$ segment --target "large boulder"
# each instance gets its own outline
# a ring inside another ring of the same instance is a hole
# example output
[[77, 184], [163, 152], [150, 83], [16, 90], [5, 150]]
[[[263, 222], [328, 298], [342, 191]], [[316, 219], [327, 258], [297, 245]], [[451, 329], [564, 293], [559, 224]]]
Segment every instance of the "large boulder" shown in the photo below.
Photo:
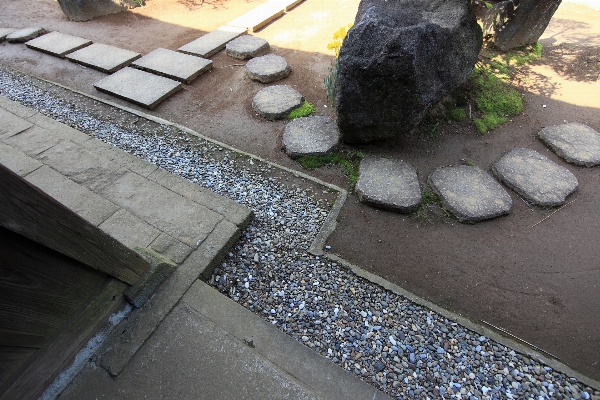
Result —
[[349, 31], [340, 50], [337, 77], [335, 84], [335, 103], [338, 123], [343, 140], [350, 143], [362, 143], [407, 134], [420, 122], [429, 108], [437, 103], [468, 78], [477, 59], [482, 43], [482, 33], [469, 0], [362, 0], [353, 26]]
[[63, 12], [70, 20], [77, 21], [87, 21], [93, 18], [123, 11], [137, 6], [135, 0], [57, 0]]
[[534, 43], [539, 39], [547, 27], [551, 19], [562, 0], [507, 0], [499, 3], [487, 11], [484, 20], [484, 35], [493, 37], [494, 44], [503, 51]]

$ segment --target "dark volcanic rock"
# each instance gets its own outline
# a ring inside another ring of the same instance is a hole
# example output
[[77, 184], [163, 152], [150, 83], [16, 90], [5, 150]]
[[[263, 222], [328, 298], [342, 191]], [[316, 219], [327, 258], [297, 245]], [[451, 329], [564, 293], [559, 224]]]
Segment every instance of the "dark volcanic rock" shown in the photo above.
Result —
[[77, 21], [87, 21], [96, 17], [120, 12], [137, 6], [134, 0], [57, 0], [63, 12], [70, 20]]
[[482, 44], [482, 34], [469, 0], [361, 0], [354, 26], [350, 29], [343, 43], [338, 60], [339, 66], [335, 87], [335, 101], [338, 124], [344, 141], [352, 143], [362, 143], [406, 134], [421, 121], [428, 108], [437, 103], [467, 79], [473, 68]]
[[562, 0], [507, 0], [497, 4], [486, 12], [484, 23], [484, 34], [493, 36], [494, 44], [499, 48], [504, 51], [529, 44], [535, 43], [543, 33], [548, 25], [551, 19]]

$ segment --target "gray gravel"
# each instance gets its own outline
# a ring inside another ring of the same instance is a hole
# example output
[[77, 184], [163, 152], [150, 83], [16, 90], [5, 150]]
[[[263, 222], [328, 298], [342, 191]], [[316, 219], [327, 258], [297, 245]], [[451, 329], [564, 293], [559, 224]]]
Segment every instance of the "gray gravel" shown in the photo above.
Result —
[[0, 67], [0, 94], [139, 156], [174, 173], [251, 207], [255, 213], [255, 219], [211, 278], [210, 283], [222, 292], [337, 364], [398, 399], [413, 398], [482, 398], [589, 399], [600, 394], [577, 381], [453, 322], [404, 298], [356, 276], [335, 263], [306, 252], [329, 210], [329, 205], [299, 187], [288, 187], [272, 174], [269, 166], [185, 134], [172, 127], [160, 126], [150, 133], [134, 125], [115, 122], [123, 112], [114, 109], [107, 117], [94, 116], [85, 109], [64, 100], [44, 83]]

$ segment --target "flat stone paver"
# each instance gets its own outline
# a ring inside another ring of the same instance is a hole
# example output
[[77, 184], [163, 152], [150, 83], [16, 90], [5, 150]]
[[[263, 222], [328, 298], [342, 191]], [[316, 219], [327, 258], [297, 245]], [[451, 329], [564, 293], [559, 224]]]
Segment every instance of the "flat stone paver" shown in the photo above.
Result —
[[98, 90], [129, 101], [140, 106], [151, 109], [155, 108], [159, 103], [174, 93], [182, 87], [182, 83], [133, 68], [126, 67], [115, 73], [95, 83], [94, 87]]
[[46, 29], [39, 27], [27, 27], [29, 28], [24, 28], [11, 33], [6, 36], [6, 40], [10, 43], [20, 43], [25, 42], [32, 39], [44, 34]]
[[228, 23], [229, 26], [244, 28], [250, 32], [254, 32], [276, 19], [280, 17], [284, 14], [285, 10], [284, 4], [276, 1], [268, 1], [241, 16], [236, 18]]
[[91, 40], [86, 39], [54, 31], [26, 42], [26, 46], [33, 49], [58, 57], [64, 58], [66, 54], [67, 54], [82, 48], [91, 44]]
[[422, 196], [417, 174], [415, 168], [407, 162], [377, 157], [367, 157], [361, 161], [359, 172], [359, 177], [356, 187], [356, 192], [360, 202], [376, 207], [404, 213], [409, 213], [417, 210], [422, 200]]
[[145, 71], [154, 73], [168, 78], [187, 83], [191, 83], [194, 79], [204, 72], [212, 68], [213, 62], [203, 58], [182, 53], [162, 48], [158, 48], [132, 63], [132, 66]]
[[210, 32], [191, 42], [183, 46], [178, 49], [180, 52], [205, 58], [209, 57], [224, 48], [228, 42], [234, 39], [247, 31], [247, 29], [238, 27], [228, 26], [222, 26]]
[[540, 139], [544, 142], [559, 156], [567, 162], [588, 167], [592, 167], [600, 164], [600, 134], [589, 126], [579, 123], [569, 123], [554, 126], [544, 127], [539, 134]]
[[304, 102], [304, 98], [299, 92], [288, 85], [273, 85], [265, 88], [261, 90], [254, 96], [252, 105], [253, 105], [254, 110], [266, 118], [279, 119], [286, 118], [291, 111], [301, 106]]
[[331, 118], [323, 116], [313, 116], [309, 117], [298, 118], [287, 124], [283, 134], [283, 147], [287, 155], [292, 158], [297, 158], [312, 155], [324, 155], [329, 153], [335, 149], [339, 143], [339, 131], [337, 125]]
[[542, 206], [560, 206], [566, 201], [566, 197], [576, 190], [578, 186], [578, 182], [575, 176], [567, 169], [553, 162], [546, 157], [535, 151], [523, 148], [516, 148], [508, 153], [492, 166], [493, 173], [505, 184], [530, 202]]
[[251, 79], [259, 81], [263, 83], [270, 83], [285, 78], [290, 74], [291, 70], [286, 60], [280, 56], [272, 54], [254, 58], [248, 61], [246, 65], [246, 73]]
[[0, 42], [4, 41], [8, 35], [18, 30], [14, 28], [0, 28]]
[[266, 54], [269, 50], [270, 47], [268, 42], [264, 39], [249, 35], [242, 35], [226, 44], [226, 54], [237, 59], [243, 60], [260, 56]]
[[106, 73], [112, 73], [128, 65], [142, 55], [142, 54], [131, 51], [108, 45], [99, 43], [94, 43], [90, 45], [69, 54], [65, 56], [69, 60]]
[[0, 139], [12, 136], [32, 127], [33, 125], [32, 123], [9, 112], [3, 109], [0, 109]]
[[472, 223], [508, 214], [512, 208], [512, 199], [502, 186], [486, 172], [475, 166], [457, 166], [455, 167], [443, 167], [436, 170], [429, 176], [428, 182], [432, 189], [440, 196], [443, 206], [456, 216], [460, 222]]

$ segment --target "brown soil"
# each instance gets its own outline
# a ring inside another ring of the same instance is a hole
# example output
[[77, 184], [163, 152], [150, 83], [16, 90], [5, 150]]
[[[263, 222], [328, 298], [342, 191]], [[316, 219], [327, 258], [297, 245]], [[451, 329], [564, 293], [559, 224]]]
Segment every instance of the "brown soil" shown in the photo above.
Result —
[[[460, 224], [433, 206], [421, 217], [402, 215], [365, 207], [351, 195], [339, 218], [339, 225], [329, 241], [333, 252], [425, 298], [478, 322], [482, 320], [500, 327], [550, 353], [589, 377], [600, 379], [600, 247], [597, 240], [600, 229], [600, 170], [567, 165], [535, 138], [542, 126], [581, 121], [600, 132], [600, 12], [581, 5], [563, 3], [540, 41], [546, 47], [543, 59], [523, 69], [518, 81], [525, 99], [524, 112], [493, 132], [479, 137], [469, 123], [441, 126], [435, 135], [417, 133], [391, 141], [354, 148], [368, 153], [389, 156], [411, 162], [416, 167], [424, 188], [426, 178], [436, 167], [468, 161], [486, 169], [513, 147], [529, 147], [568, 167], [579, 180], [579, 190], [568, 199], [573, 202], [541, 222], [555, 210], [530, 207], [511, 191], [515, 210], [508, 216], [474, 225]], [[238, 0], [147, 0], [145, 7], [83, 23], [68, 22], [54, 0], [37, 0], [34, 7], [23, 7], [20, 0], [1, 1], [0, 14], [16, 28], [36, 25], [144, 53], [159, 47], [175, 49], [251, 9], [264, 1]], [[240, 63], [221, 52], [213, 57], [214, 69], [163, 103], [151, 113], [182, 124], [208, 136], [297, 170], [299, 165], [286, 157], [280, 149], [284, 121], [269, 122], [257, 116], [251, 107], [251, 98], [263, 85], [247, 78]], [[275, 53], [286, 57], [294, 72], [283, 82], [297, 88], [316, 108], [319, 115], [332, 115], [325, 96], [323, 79], [333, 58], [326, 46], [335, 30], [353, 20], [359, 0], [319, 1], [308, 0], [255, 35], [268, 39]], [[0, 60], [8, 66], [132, 108], [136, 107], [96, 91], [92, 85], [105, 74], [16, 45], [0, 43]], [[342, 172], [332, 167], [310, 172], [315, 176], [342, 186], [347, 185]]]

